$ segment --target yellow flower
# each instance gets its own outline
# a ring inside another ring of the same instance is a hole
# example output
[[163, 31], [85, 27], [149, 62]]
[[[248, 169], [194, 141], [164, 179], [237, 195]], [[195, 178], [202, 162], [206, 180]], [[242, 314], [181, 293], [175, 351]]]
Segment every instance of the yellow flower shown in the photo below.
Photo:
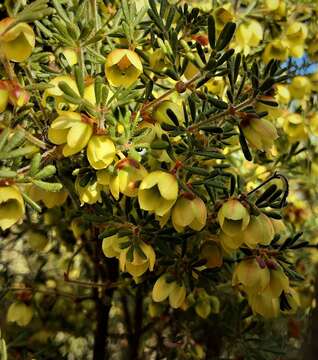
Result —
[[129, 197], [136, 197], [138, 193], [139, 184], [143, 178], [147, 175], [146, 169], [141, 165], [135, 161], [131, 159], [124, 159], [119, 161], [116, 165], [117, 172], [112, 175], [106, 170], [102, 170], [97, 172], [97, 181], [102, 185], [109, 186], [111, 193], [117, 201], [119, 198], [119, 194], [122, 193]]
[[265, 318], [274, 318], [278, 316], [280, 311], [279, 300], [278, 298], [272, 298], [263, 293], [252, 293], [254, 294], [249, 294], [248, 299], [249, 304], [254, 312], [259, 314], [263, 316]]
[[88, 118], [82, 116], [81, 114], [69, 111], [65, 111], [53, 121], [49, 129], [48, 133], [48, 137], [51, 142], [57, 145], [65, 144], [63, 148], [63, 155], [66, 157], [70, 156], [79, 152], [86, 146], [93, 132], [93, 128]]
[[75, 184], [75, 188], [79, 196], [81, 203], [81, 205], [84, 205], [84, 203], [91, 204], [102, 201], [101, 197], [101, 193], [102, 187], [97, 181], [93, 183], [89, 183], [85, 186], [83, 188], [80, 184], [80, 182], [79, 178], [77, 178]]
[[289, 87], [289, 90], [291, 94], [292, 98], [297, 99], [303, 99], [303, 98], [311, 93], [311, 82], [309, 78], [304, 76], [297, 76], [293, 78]]
[[160, 72], [161, 71], [169, 64], [169, 62], [166, 55], [163, 51], [161, 48], [157, 49], [152, 53], [150, 54], [149, 59], [150, 66], [152, 70]]
[[0, 23], [0, 52], [9, 60], [17, 62], [23, 62], [30, 56], [35, 45], [35, 35], [32, 29], [28, 24], [24, 23], [18, 23], [11, 28], [10, 30], [6, 31], [7, 28], [13, 24], [16, 20], [12, 18], [4, 18]]
[[279, 104], [288, 104], [290, 101], [291, 96], [288, 88], [286, 85], [278, 84], [276, 86], [276, 93], [275, 98]]
[[16, 322], [20, 327], [26, 326], [29, 324], [33, 316], [33, 311], [32, 307], [25, 304], [21, 302], [13, 302], [9, 307], [7, 314], [7, 321], [10, 322]]
[[198, 74], [200, 70], [198, 70], [200, 69], [191, 62], [189, 62], [188, 65], [187, 65], [183, 75], [184, 75], [187, 80], [189, 80]]
[[243, 231], [247, 227], [250, 220], [250, 216], [247, 209], [236, 199], [228, 199], [222, 206], [218, 212], [218, 220], [221, 228], [224, 233], [229, 236], [235, 236], [239, 232]]
[[251, 146], [259, 150], [268, 151], [272, 147], [274, 142], [278, 137], [278, 135], [275, 127], [272, 123], [265, 119], [261, 119], [253, 117], [242, 120], [241, 123], [241, 127], [244, 135], [248, 141]]
[[297, 291], [294, 289], [290, 287], [289, 287], [288, 291], [284, 292], [285, 296], [286, 304], [283, 304], [282, 312], [286, 314], [292, 314], [296, 313], [297, 309], [301, 306], [300, 297]]
[[[44, 107], [47, 106], [48, 100], [53, 97], [55, 103], [54, 106], [58, 111], [67, 110], [74, 110], [79, 106], [76, 104], [71, 104], [66, 101], [63, 96], [64, 94], [62, 90], [58, 86], [60, 82], [64, 82], [79, 96], [80, 96], [78, 88], [75, 80], [71, 76], [67, 75], [61, 75], [63, 76], [58, 76], [49, 81], [48, 85], [52, 86], [45, 90], [43, 96], [42, 100], [42, 104]], [[94, 82], [88, 81], [86, 86], [85, 86], [83, 98], [93, 104], [97, 103], [96, 102], [94, 87]]]
[[239, 52], [243, 51], [244, 54], [247, 55], [250, 53], [251, 48], [258, 46], [263, 37], [263, 29], [260, 23], [254, 20], [250, 20], [250, 21], [242, 23], [238, 28], [236, 32], [235, 39], [236, 48]]
[[52, 208], [57, 206], [61, 206], [66, 200], [68, 196], [68, 192], [62, 189], [62, 190], [56, 192], [55, 191], [53, 196], [51, 191], [46, 191], [36, 186], [31, 186], [31, 187], [28, 193], [29, 195], [35, 202], [42, 201], [47, 208]]
[[293, 142], [306, 139], [307, 136], [303, 117], [299, 114], [295, 113], [291, 113], [286, 116], [285, 116], [283, 128], [286, 134], [288, 135], [289, 139]]
[[316, 112], [313, 113], [308, 115], [308, 118], [311, 132], [315, 135], [318, 136], [318, 113]]
[[307, 36], [308, 30], [305, 24], [298, 22], [294, 22], [288, 26], [285, 33], [287, 40], [290, 53], [291, 56], [296, 57], [300, 57], [303, 55], [304, 51], [304, 42]]
[[285, 16], [286, 16], [286, 5], [285, 0], [265, 0], [264, 3], [265, 7], [270, 11], [271, 11], [273, 16], [275, 19], [279, 19]]
[[200, 249], [201, 258], [206, 260], [207, 261], [205, 265], [204, 265], [206, 268], [210, 268], [221, 267], [223, 263], [223, 256], [222, 249], [219, 242], [212, 240], [208, 240], [203, 243]]
[[273, 59], [281, 61], [283, 61], [287, 60], [289, 54], [288, 49], [287, 42], [283, 40], [279, 39], [275, 39], [270, 43], [266, 46], [263, 55], [263, 61], [266, 63]]
[[214, 77], [213, 77], [205, 84], [209, 92], [210, 92], [213, 94], [218, 95], [222, 97], [224, 90], [225, 86], [225, 82], [223, 78], [224, 77], [218, 76]]
[[78, 57], [76, 51], [72, 48], [64, 48], [60, 50], [62, 51], [61, 52], [65, 57], [69, 65], [72, 66], [78, 63]]
[[98, 170], [107, 168], [111, 164], [115, 157], [116, 153], [116, 149], [114, 144], [110, 138], [104, 135], [93, 135], [88, 142], [87, 149], [87, 157], [90, 164], [94, 169]]
[[239, 231], [239, 232], [230, 236], [221, 231], [219, 235], [220, 244], [226, 253], [230, 254], [234, 251], [236, 250], [243, 244], [244, 240], [242, 232]]
[[[156, 255], [152, 247], [142, 241], [137, 242], [139, 243], [133, 245], [130, 247], [125, 249], [120, 252], [119, 259], [120, 267], [121, 271], [130, 273], [134, 277], [138, 277], [142, 275], [149, 269], [149, 271], [153, 271], [156, 259]], [[129, 256], [130, 251], [132, 254], [131, 259]]]
[[178, 184], [177, 180], [175, 176], [166, 172], [158, 170], [147, 175], [142, 181], [139, 188], [138, 193], [138, 199], [141, 209], [154, 212], [156, 215], [161, 216], [165, 215], [172, 207], [176, 201], [178, 196]]
[[218, 8], [214, 10], [214, 14], [216, 29], [219, 31], [221, 31], [226, 23], [227, 23], [233, 20], [234, 16], [233, 15], [232, 5], [228, 3], [229, 4], [226, 4], [222, 7], [218, 7]]
[[181, 285], [176, 281], [168, 279], [168, 276], [164, 274], [158, 278], [154, 285], [152, 292], [152, 298], [154, 302], [160, 302], [164, 300], [169, 297], [170, 306], [174, 308], [178, 308], [182, 305], [185, 300], [186, 294], [186, 288], [182, 283]]
[[3, 231], [7, 229], [20, 220], [23, 216], [25, 212], [24, 201], [22, 196], [18, 188], [14, 186], [0, 186], [0, 227]]
[[171, 125], [183, 125], [184, 121], [184, 113], [182, 107], [176, 103], [172, 101], [168, 100], [164, 100], [158, 105], [154, 108], [151, 117], [152, 119], [161, 124], [164, 123]]
[[128, 87], [136, 82], [143, 70], [143, 66], [139, 57], [136, 52], [126, 49], [114, 49], [107, 57], [105, 67], [106, 78], [112, 86], [118, 87], [121, 86]]
[[1, 113], [6, 110], [9, 100], [9, 92], [6, 85], [6, 81], [0, 81], [0, 113]]
[[103, 239], [102, 246], [102, 250], [105, 256], [109, 258], [113, 258], [114, 257], [119, 258], [120, 254], [123, 249], [121, 248], [122, 244], [128, 243], [130, 239], [126, 236], [119, 237], [117, 233], [114, 235], [110, 236]]
[[263, 213], [258, 216], [251, 216], [249, 224], [243, 232], [244, 243], [248, 246], [252, 248], [256, 247], [258, 243], [259, 244], [264, 245], [269, 245], [273, 238], [275, 233], [274, 228], [270, 219]]
[[202, 230], [206, 223], [207, 215], [207, 210], [204, 202], [199, 197], [189, 198], [185, 196], [180, 196], [173, 207], [171, 213], [172, 223], [177, 232], [182, 232], [187, 225], [192, 229], [198, 231]]

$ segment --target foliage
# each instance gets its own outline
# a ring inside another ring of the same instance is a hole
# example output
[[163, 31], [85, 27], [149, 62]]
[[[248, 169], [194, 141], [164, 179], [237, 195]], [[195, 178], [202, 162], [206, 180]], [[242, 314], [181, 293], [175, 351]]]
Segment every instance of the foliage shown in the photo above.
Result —
[[318, 56], [317, 40], [318, 8], [313, 2], [284, 0], [242, 1], [159, 1], [43, 0], [7, 0], [0, 7], [0, 72], [0, 272], [2, 314], [1, 319], [1, 358], [42, 359], [280, 359], [297, 359], [314, 305], [314, 287], [317, 240], [317, 200], [318, 73], [315, 66]]

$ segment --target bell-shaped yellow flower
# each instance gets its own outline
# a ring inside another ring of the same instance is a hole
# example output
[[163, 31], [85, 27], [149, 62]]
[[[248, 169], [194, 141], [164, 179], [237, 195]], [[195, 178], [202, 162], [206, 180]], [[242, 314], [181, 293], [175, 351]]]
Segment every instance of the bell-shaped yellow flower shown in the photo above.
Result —
[[63, 189], [54, 193], [52, 196], [52, 192], [48, 191], [47, 191], [36, 186], [31, 186], [30, 190], [29, 188], [28, 194], [35, 202], [42, 201], [46, 207], [50, 209], [54, 207], [63, 205], [66, 200], [68, 196], [68, 192], [67, 191]]
[[286, 41], [279, 39], [275, 39], [266, 46], [263, 55], [263, 61], [266, 63], [273, 59], [281, 61], [283, 61], [287, 60], [289, 53], [288, 49], [288, 45]]
[[283, 291], [288, 291], [289, 287], [289, 280], [288, 278], [280, 267], [277, 267], [277, 269], [270, 269], [270, 278], [268, 286], [263, 290], [264, 294], [265, 294], [269, 297], [274, 298], [279, 298]]
[[288, 88], [288, 86], [281, 84], [277, 84], [276, 87], [276, 91], [275, 98], [279, 104], [288, 104], [290, 101], [291, 97], [290, 92]]
[[93, 135], [90, 139], [87, 146], [87, 157], [90, 164], [94, 169], [98, 170], [107, 168], [111, 164], [115, 157], [116, 153], [116, 149], [114, 144], [112, 140], [108, 136], [102, 135]]
[[253, 294], [249, 294], [248, 299], [249, 304], [252, 308], [253, 312], [259, 314], [265, 318], [274, 318], [278, 316], [280, 311], [279, 300], [278, 298], [272, 298], [263, 293], [251, 293]]
[[0, 186], [0, 227], [3, 231], [7, 229], [20, 220], [23, 216], [25, 212], [24, 200], [18, 188], [14, 186]]
[[223, 7], [219, 7], [214, 10], [214, 14], [216, 29], [219, 31], [221, 31], [225, 25], [229, 22], [233, 20], [234, 16], [233, 13], [232, 4], [228, 3], [229, 4], [225, 4]]
[[293, 78], [289, 87], [289, 90], [293, 99], [297, 99], [301, 100], [302, 99], [311, 93], [311, 82], [309, 78], [305, 76], [297, 76]]
[[6, 108], [8, 104], [9, 103], [10, 103], [15, 107], [21, 107], [27, 104], [29, 100], [30, 96], [29, 94], [17, 81], [13, 80], [0, 80], [0, 112], [3, 112]]
[[176, 201], [178, 196], [178, 184], [177, 180], [175, 176], [166, 172], [158, 170], [147, 175], [142, 181], [139, 187], [138, 194], [138, 199], [141, 209], [148, 211], [154, 212], [156, 215], [161, 216], [165, 215], [172, 207]]
[[287, 39], [290, 55], [297, 58], [302, 56], [304, 52], [304, 43], [308, 33], [308, 30], [306, 25], [300, 22], [295, 21], [286, 28], [285, 34]]
[[10, 322], [16, 322], [19, 326], [23, 327], [28, 325], [32, 319], [33, 315], [33, 310], [31, 306], [29, 306], [22, 302], [13, 302], [9, 307], [7, 313], [7, 321]]
[[212, 240], [208, 240], [203, 243], [200, 249], [201, 258], [206, 260], [206, 262], [205, 267], [210, 268], [221, 267], [223, 263], [223, 254], [220, 242], [219, 242]]
[[261, 267], [256, 259], [252, 258], [253, 259], [245, 259], [241, 261], [236, 267], [233, 273], [232, 284], [235, 285], [242, 285], [244, 290], [245, 291], [250, 294], [256, 294], [261, 292], [268, 287], [271, 278], [269, 269], [265, 266], [266, 267]]
[[176, 309], [182, 305], [185, 300], [186, 294], [186, 289], [184, 285], [180, 284], [176, 281], [172, 280], [172, 282], [168, 277], [168, 276], [164, 274], [158, 278], [154, 285], [152, 292], [152, 298], [154, 302], [159, 302], [163, 301], [169, 297], [169, 302], [171, 307]]
[[250, 54], [251, 48], [258, 46], [261, 41], [263, 37], [263, 29], [260, 23], [254, 20], [250, 20], [250, 21], [240, 24], [236, 32], [234, 45], [235, 44], [237, 51], [242, 52], [246, 55]]
[[210, 93], [217, 95], [222, 97], [225, 87], [225, 82], [223, 78], [224, 77], [218, 76], [214, 77], [212, 77], [205, 85]]
[[13, 24], [16, 20], [12, 18], [4, 18], [0, 23], [0, 52], [9, 60], [17, 62], [23, 62], [31, 55], [32, 51], [35, 46], [35, 35], [32, 28], [27, 24], [22, 22], [17, 24], [7, 31], [5, 30]]
[[206, 223], [207, 215], [207, 210], [204, 202], [198, 197], [194, 197], [188, 198], [185, 196], [180, 196], [176, 202], [172, 209], [171, 215], [172, 223], [177, 232], [181, 232], [188, 226], [192, 229], [198, 231], [202, 230]]
[[93, 129], [92, 124], [88, 121], [86, 117], [82, 117], [81, 114], [69, 111], [65, 111], [53, 121], [49, 129], [48, 133], [48, 137], [51, 142], [57, 145], [65, 144], [63, 148], [63, 155], [66, 157], [70, 156], [79, 152], [86, 146], [93, 133]]
[[287, 11], [286, 7], [286, 3], [285, 0], [264, 0], [264, 4], [266, 9], [272, 12], [272, 14], [271, 14], [274, 18], [275, 19], [279, 19], [285, 16], [286, 16], [286, 11]]
[[102, 170], [97, 172], [97, 180], [99, 184], [109, 186], [111, 193], [117, 201], [119, 198], [119, 194], [122, 193], [129, 197], [136, 197], [138, 193], [139, 184], [147, 174], [147, 172], [145, 168], [137, 162], [130, 159], [124, 159], [119, 161], [116, 165], [117, 170], [115, 174], [111, 174], [106, 170]]
[[269, 245], [273, 238], [275, 233], [274, 228], [270, 219], [263, 213], [258, 216], [251, 216], [249, 224], [243, 232], [244, 242], [249, 247], [253, 248], [257, 246], [257, 244], [265, 245]]
[[125, 249], [120, 252], [119, 259], [120, 267], [121, 271], [130, 273], [134, 277], [138, 277], [142, 275], [149, 269], [149, 271], [153, 271], [156, 259], [156, 255], [152, 247], [142, 241], [137, 242], [139, 243], [133, 245], [132, 258], [130, 259], [128, 255], [131, 250], [131, 247]]
[[107, 57], [105, 67], [105, 71], [106, 77], [109, 82], [112, 86], [119, 87], [119, 86], [128, 87], [137, 81], [143, 70], [142, 62], [136, 52], [126, 49], [114, 49]]
[[161, 124], [164, 123], [171, 125], [183, 125], [184, 121], [184, 113], [182, 107], [178, 104], [172, 101], [168, 100], [164, 100], [158, 105], [154, 108], [151, 117], [152, 119]]
[[219, 235], [220, 244], [226, 253], [230, 254], [234, 251], [236, 250], [243, 244], [244, 240], [243, 233], [240, 231], [235, 234], [233, 234], [230, 236], [221, 231]]
[[80, 186], [79, 178], [77, 178], [75, 184], [75, 188], [78, 194], [80, 199], [81, 205], [84, 205], [85, 203], [89, 204], [93, 204], [97, 202], [101, 202], [102, 201], [101, 196], [102, 187], [97, 181], [93, 183], [89, 183], [85, 186], [84, 187]]
[[122, 244], [127, 243], [130, 239], [126, 236], [119, 237], [117, 233], [114, 235], [110, 236], [103, 239], [102, 246], [102, 250], [105, 256], [109, 258], [113, 258], [114, 257], [119, 258], [120, 254], [123, 249], [121, 248]]
[[265, 119], [261, 119], [253, 117], [245, 119], [241, 122], [241, 127], [244, 135], [251, 146], [259, 150], [268, 151], [272, 147], [274, 142], [278, 137], [277, 131], [274, 125], [269, 121]]
[[248, 210], [243, 206], [239, 200], [235, 199], [228, 199], [222, 206], [218, 212], [218, 220], [221, 228], [224, 233], [229, 236], [234, 236], [238, 233], [242, 231], [247, 227], [250, 220], [250, 216]]
[[286, 306], [282, 308], [282, 312], [285, 314], [292, 314], [296, 313], [297, 309], [301, 306], [300, 297], [297, 291], [294, 289], [290, 287], [289, 287], [288, 291], [284, 292], [286, 301], [287, 301], [287, 304], [283, 304]]
[[291, 113], [286, 116], [285, 117], [284, 121], [283, 128], [285, 132], [288, 136], [291, 142], [294, 142], [306, 139], [307, 135], [303, 117], [300, 114], [296, 113]]

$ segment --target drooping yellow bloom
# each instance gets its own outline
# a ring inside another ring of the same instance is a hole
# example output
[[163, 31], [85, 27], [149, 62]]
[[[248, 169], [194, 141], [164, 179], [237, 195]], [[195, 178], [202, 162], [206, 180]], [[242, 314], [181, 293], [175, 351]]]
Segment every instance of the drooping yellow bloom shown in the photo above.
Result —
[[229, 4], [225, 4], [223, 7], [219, 7], [214, 10], [214, 14], [216, 29], [219, 31], [221, 31], [225, 25], [226, 24], [231, 21], [232, 21], [234, 17], [233, 13], [232, 4], [228, 3]]
[[161, 124], [164, 123], [171, 125], [183, 125], [184, 121], [184, 115], [182, 107], [176, 103], [172, 101], [168, 100], [163, 100], [159, 105], [154, 108], [151, 117], [152, 119]]
[[109, 186], [111, 193], [117, 201], [119, 198], [119, 194], [122, 193], [129, 197], [136, 197], [138, 194], [138, 190], [140, 182], [142, 181], [147, 174], [147, 172], [145, 168], [137, 162], [130, 159], [124, 159], [119, 161], [116, 165], [117, 172], [111, 175], [107, 170], [102, 170], [97, 172], [97, 179], [98, 183], [102, 185]]
[[238, 233], [244, 230], [248, 225], [250, 220], [250, 216], [247, 209], [241, 204], [241, 202], [236, 199], [228, 199], [222, 206], [218, 212], [218, 220], [221, 228], [224, 233], [229, 236], [234, 236]]
[[223, 254], [220, 242], [212, 240], [208, 240], [203, 243], [200, 249], [201, 258], [206, 259], [207, 263], [206, 261], [205, 267], [210, 268], [221, 267], [223, 263]]
[[273, 59], [281, 61], [283, 61], [287, 60], [289, 54], [287, 41], [279, 39], [275, 39], [266, 46], [263, 55], [263, 61], [266, 63]]
[[293, 78], [289, 87], [289, 90], [293, 99], [302, 99], [306, 96], [310, 94], [311, 90], [311, 82], [309, 78], [305, 76], [297, 76]]
[[23, 327], [28, 325], [32, 319], [33, 315], [33, 310], [31, 306], [29, 306], [22, 302], [13, 302], [8, 309], [7, 316], [7, 321], [10, 322], [16, 322], [19, 326]]
[[205, 85], [207, 87], [208, 91], [212, 93], [213, 94], [218, 95], [221, 97], [222, 97], [224, 90], [225, 86], [225, 82], [222, 76], [217, 76], [216, 77], [212, 77]]
[[132, 258], [130, 260], [128, 254], [131, 249], [130, 247], [120, 251], [119, 259], [120, 267], [121, 271], [130, 273], [134, 277], [138, 277], [142, 275], [149, 269], [149, 271], [153, 271], [156, 259], [156, 255], [153, 249], [150, 245], [143, 242], [144, 241], [140, 241], [133, 246]]
[[291, 142], [299, 141], [300, 140], [304, 140], [307, 136], [306, 130], [303, 117], [300, 114], [296, 113], [291, 113], [286, 116], [285, 115], [284, 121], [283, 128], [285, 132], [288, 136]]
[[278, 135], [275, 126], [269, 121], [265, 119], [261, 119], [253, 117], [245, 119], [241, 123], [241, 127], [244, 134], [250, 145], [255, 148], [259, 150], [268, 151], [272, 147], [274, 142], [278, 137]]
[[198, 231], [202, 230], [206, 223], [207, 216], [207, 212], [206, 207], [203, 201], [199, 197], [189, 198], [184, 196], [180, 196], [175, 204], [172, 209], [171, 215], [172, 223], [177, 232], [181, 232], [188, 226], [192, 229]]
[[126, 236], [119, 237], [117, 233], [114, 235], [110, 236], [103, 239], [102, 245], [102, 249], [105, 256], [109, 258], [113, 258], [114, 257], [119, 258], [120, 254], [123, 249], [121, 248], [122, 244], [127, 243], [130, 239]]
[[269, 245], [273, 239], [274, 235], [274, 228], [270, 219], [263, 213], [258, 216], [251, 216], [249, 224], [243, 232], [244, 243], [249, 247], [253, 248], [257, 246], [257, 244], [265, 245]]
[[8, 27], [12, 25], [16, 20], [12, 18], [4, 18], [0, 23], [0, 52], [9, 60], [17, 62], [23, 62], [30, 56], [35, 45], [35, 35], [32, 28], [28, 24], [24, 23], [18, 23], [11, 28], [7, 31]]
[[101, 196], [102, 187], [97, 181], [93, 183], [89, 183], [85, 186], [84, 187], [80, 186], [80, 182], [78, 177], [75, 183], [75, 188], [79, 196], [81, 203], [81, 205], [84, 205], [85, 203], [89, 204], [93, 204], [97, 202], [101, 202], [102, 201]]
[[183, 303], [185, 299], [186, 295], [186, 289], [184, 285], [180, 284], [176, 281], [168, 281], [168, 277], [164, 274], [158, 278], [154, 285], [152, 292], [152, 297], [153, 301], [158, 302], [163, 301], [169, 297], [169, 302], [171, 307], [175, 308], [179, 308]]
[[261, 41], [263, 37], [263, 29], [260, 23], [254, 20], [250, 20], [250, 21], [240, 24], [236, 32], [234, 46], [236, 47], [237, 51], [242, 52], [246, 55], [250, 53], [252, 48], [258, 46]]
[[219, 235], [220, 244], [226, 253], [230, 254], [234, 251], [236, 250], [243, 244], [244, 240], [243, 233], [240, 231], [230, 236], [221, 231]]
[[291, 97], [290, 92], [288, 88], [288, 86], [281, 84], [277, 84], [276, 87], [276, 93], [275, 98], [279, 104], [288, 104], [290, 100]]
[[306, 25], [300, 22], [294, 22], [288, 26], [285, 32], [286, 37], [289, 49], [290, 55], [297, 58], [302, 56], [304, 52], [304, 43], [308, 33], [308, 30]]
[[116, 149], [114, 144], [112, 140], [108, 136], [102, 135], [93, 135], [90, 139], [87, 146], [87, 157], [90, 164], [94, 169], [98, 170], [107, 168], [111, 164], [115, 157], [116, 153]]
[[31, 186], [31, 187], [28, 194], [35, 202], [42, 201], [47, 208], [52, 208], [57, 206], [61, 206], [66, 200], [68, 196], [68, 192], [67, 191], [62, 189], [62, 190], [56, 192], [55, 191], [53, 196], [51, 191], [47, 191], [36, 186]]
[[22, 196], [18, 188], [14, 186], [0, 186], [0, 227], [3, 231], [7, 229], [20, 220], [23, 216], [25, 212], [24, 201]]
[[272, 298], [268, 296], [264, 293], [254, 293], [248, 295], [248, 301], [254, 313], [255, 313], [259, 314], [265, 318], [274, 318], [278, 316], [279, 314], [280, 309], [279, 304], [279, 299], [277, 298]]
[[300, 297], [297, 291], [298, 290], [292, 289], [294, 288], [289, 287], [288, 291], [285, 291], [285, 295], [287, 302], [287, 304], [285, 304], [286, 308], [283, 308], [282, 311], [283, 313], [288, 314], [292, 314], [296, 313], [297, 309], [301, 306]]
[[136, 52], [126, 49], [114, 49], [107, 57], [105, 67], [106, 78], [112, 86], [119, 87], [119, 86], [128, 87], [137, 81], [143, 70], [142, 62]]
[[138, 199], [141, 209], [148, 211], [154, 212], [156, 215], [161, 216], [165, 215], [172, 207], [176, 201], [178, 196], [178, 184], [177, 180], [175, 176], [166, 172], [158, 170], [147, 175], [142, 181], [139, 187], [138, 194]]
[[79, 152], [86, 146], [93, 132], [93, 127], [88, 118], [82, 116], [81, 114], [69, 111], [65, 111], [53, 121], [49, 129], [48, 133], [48, 137], [51, 142], [57, 145], [65, 144], [63, 148], [63, 155], [66, 157], [70, 156]]

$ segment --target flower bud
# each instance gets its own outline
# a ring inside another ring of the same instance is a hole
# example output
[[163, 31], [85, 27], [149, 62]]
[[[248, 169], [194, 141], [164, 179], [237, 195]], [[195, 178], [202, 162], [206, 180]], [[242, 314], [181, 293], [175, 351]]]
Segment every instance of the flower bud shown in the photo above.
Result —
[[51, 142], [57, 145], [65, 144], [63, 148], [63, 155], [66, 157], [70, 156], [79, 152], [86, 146], [93, 132], [92, 124], [82, 121], [81, 114], [69, 111], [65, 111], [53, 121], [49, 129], [48, 133], [48, 137]]
[[198, 231], [202, 230], [206, 223], [207, 216], [207, 212], [206, 207], [203, 201], [198, 197], [194, 197], [194, 199], [189, 199], [184, 196], [180, 196], [175, 204], [172, 209], [172, 223], [177, 232], [182, 232], [187, 225], [192, 229]]
[[27, 24], [22, 22], [15, 25], [7, 31], [8, 27], [12, 25], [16, 20], [12, 18], [4, 18], [0, 23], [0, 45], [1, 51], [7, 59], [12, 61], [19, 62], [23, 62], [30, 56], [35, 45], [35, 35], [31, 27]]
[[25, 212], [24, 201], [19, 189], [15, 186], [0, 186], [0, 227], [3, 231], [7, 229], [20, 220], [23, 216]]
[[143, 66], [139, 57], [136, 52], [126, 49], [114, 49], [107, 57], [105, 67], [106, 78], [112, 86], [119, 87], [119, 86], [128, 87], [136, 82], [143, 70]]
[[176, 201], [178, 196], [178, 183], [176, 177], [173, 175], [160, 170], [157, 170], [147, 175], [142, 181], [139, 187], [138, 194], [138, 199], [141, 209], [154, 212], [156, 215], [161, 216], [165, 215], [172, 207]]
[[268, 151], [272, 147], [274, 142], [278, 137], [278, 135], [275, 127], [272, 123], [265, 119], [261, 119], [252, 117], [252, 118], [241, 120], [241, 127], [244, 135], [248, 141], [250, 145], [254, 147], [259, 150]]
[[33, 316], [33, 311], [32, 307], [25, 304], [21, 302], [13, 302], [9, 307], [7, 314], [7, 321], [10, 322], [16, 322], [19, 326], [23, 327], [28, 325], [30, 322]]
[[116, 149], [114, 144], [111, 139], [104, 135], [93, 135], [90, 139], [87, 146], [87, 157], [90, 164], [93, 168], [98, 170], [106, 168], [111, 164], [115, 157]]
[[183, 125], [184, 123], [184, 115], [182, 107], [176, 103], [172, 101], [168, 100], [164, 100], [157, 106], [153, 109], [152, 115], [152, 119], [161, 124], [164, 123], [171, 125]]
[[234, 236], [246, 228], [250, 220], [249, 214], [247, 210], [238, 200], [234, 199], [228, 199], [222, 206], [218, 212], [218, 220], [221, 228], [224, 233], [229, 236]]

